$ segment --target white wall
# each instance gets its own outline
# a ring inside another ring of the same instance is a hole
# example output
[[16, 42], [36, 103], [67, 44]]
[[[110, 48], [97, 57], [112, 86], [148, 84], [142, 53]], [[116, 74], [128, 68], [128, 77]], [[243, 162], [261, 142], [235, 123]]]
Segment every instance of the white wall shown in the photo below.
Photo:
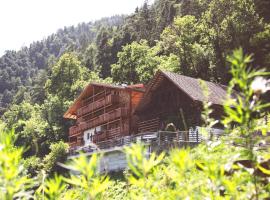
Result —
[[85, 146], [89, 145], [92, 141], [91, 138], [91, 134], [93, 136], [95, 133], [95, 129], [93, 128], [91, 129], [89, 129], [85, 131], [84, 132], [83, 138]]

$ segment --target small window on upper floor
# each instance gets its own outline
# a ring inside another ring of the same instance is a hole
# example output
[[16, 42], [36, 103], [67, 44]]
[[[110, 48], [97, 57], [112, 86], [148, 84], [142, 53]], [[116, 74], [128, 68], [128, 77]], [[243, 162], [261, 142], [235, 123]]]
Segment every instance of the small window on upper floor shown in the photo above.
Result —
[[119, 91], [118, 90], [114, 90], [113, 89], [112, 94], [119, 94]]
[[71, 137], [69, 140], [69, 142], [77, 142], [77, 137]]

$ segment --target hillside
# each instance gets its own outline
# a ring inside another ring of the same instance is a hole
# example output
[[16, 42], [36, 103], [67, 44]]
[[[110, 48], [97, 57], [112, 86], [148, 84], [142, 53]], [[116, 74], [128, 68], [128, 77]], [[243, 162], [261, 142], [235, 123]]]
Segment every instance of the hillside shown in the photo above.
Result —
[[[270, 4], [263, 0], [255, 0], [254, 9], [257, 13], [252, 13], [252, 10], [247, 10], [235, 17], [234, 19], [229, 17], [232, 12], [240, 12], [233, 0], [223, 4], [218, 2], [205, 0], [200, 2], [195, 0], [184, 1], [178, 0], [157, 0], [150, 8], [146, 2], [143, 7], [135, 9], [135, 13], [129, 16], [116, 16], [109, 18], [105, 18], [95, 22], [83, 23], [76, 26], [66, 27], [51, 35], [44, 40], [32, 43], [29, 47], [25, 47], [18, 51], [6, 51], [5, 55], [0, 58], [0, 114], [4, 111], [12, 101], [17, 92], [31, 89], [35, 84], [38, 76], [58, 59], [65, 52], [76, 52], [84, 65], [91, 70], [100, 69], [100, 77], [105, 78], [111, 76], [111, 65], [117, 63], [118, 59], [117, 54], [125, 45], [135, 41], [139, 42], [140, 40], [145, 39], [150, 47], [157, 45], [162, 47], [153, 54], [162, 55], [168, 55], [172, 53], [176, 55], [175, 62], [180, 58], [182, 63], [178, 67], [183, 67], [183, 73], [188, 74], [188, 70], [184, 69], [193, 67], [197, 72], [195, 75], [204, 78], [209, 78], [226, 83], [229, 77], [221, 77], [226, 72], [225, 63], [226, 63], [225, 56], [228, 51], [241, 46], [248, 52], [254, 53], [258, 55], [258, 64], [261, 65], [265, 64], [263, 55], [267, 54], [269, 38], [269, 26], [259, 23], [262, 16], [265, 23], [269, 19], [269, 15], [265, 10]], [[196, 18], [192, 19], [186, 19], [182, 22], [178, 21], [191, 33], [185, 32], [179, 33], [175, 32], [169, 33], [171, 31], [177, 31], [174, 26], [163, 33], [164, 28], [172, 23], [173, 19], [177, 16], [185, 16], [190, 14]], [[171, 41], [166, 41], [171, 34], [182, 34], [183, 42], [192, 42], [180, 50], [171, 43], [175, 38]], [[203, 71], [207, 70], [212, 71], [212, 75], [200, 72], [200, 63], [204, 64]], [[221, 12], [221, 7], [229, 6], [231, 8], [226, 14]], [[118, 77], [115, 81], [119, 81], [129, 82]], [[254, 0], [246, 0], [245, 3], [252, 4]], [[222, 22], [226, 27], [218, 28]], [[199, 46], [194, 47], [195, 43]], [[244, 19], [244, 15], [248, 20]]]
[[95, 42], [96, 36], [101, 28], [102, 27], [118, 27], [123, 24], [124, 16], [116, 16], [109, 18], [105, 18], [95, 22], [83, 23], [76, 26], [66, 27], [57, 31], [58, 32], [49, 36], [43, 40], [32, 43], [29, 47], [25, 47], [18, 51], [7, 51], [0, 59], [0, 113], [12, 102], [15, 94], [20, 90], [30, 89], [35, 83], [35, 79], [43, 70], [47, 70], [49, 65], [58, 59], [65, 52], [69, 51], [84, 52], [89, 44]]

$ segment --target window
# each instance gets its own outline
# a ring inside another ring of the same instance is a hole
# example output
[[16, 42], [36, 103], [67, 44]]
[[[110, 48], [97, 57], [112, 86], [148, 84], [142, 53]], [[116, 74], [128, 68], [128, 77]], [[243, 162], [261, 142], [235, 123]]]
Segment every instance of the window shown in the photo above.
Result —
[[77, 142], [77, 137], [71, 137], [70, 139], [69, 137], [69, 142]]

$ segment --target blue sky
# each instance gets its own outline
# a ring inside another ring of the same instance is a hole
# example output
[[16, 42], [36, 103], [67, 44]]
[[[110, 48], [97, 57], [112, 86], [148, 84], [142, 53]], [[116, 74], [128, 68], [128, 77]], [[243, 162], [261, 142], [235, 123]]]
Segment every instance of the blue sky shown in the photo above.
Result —
[[52, 33], [56, 32], [59, 28], [63, 28], [64, 26], [75, 25], [81, 22], [87, 22], [99, 19], [103, 17], [111, 16], [117, 14], [128, 14], [134, 12], [135, 8], [143, 4], [144, 0], [0, 0], [0, 55], [2, 55], [5, 50], [17, 50], [24, 46], [28, 45], [34, 41], [40, 40]]

